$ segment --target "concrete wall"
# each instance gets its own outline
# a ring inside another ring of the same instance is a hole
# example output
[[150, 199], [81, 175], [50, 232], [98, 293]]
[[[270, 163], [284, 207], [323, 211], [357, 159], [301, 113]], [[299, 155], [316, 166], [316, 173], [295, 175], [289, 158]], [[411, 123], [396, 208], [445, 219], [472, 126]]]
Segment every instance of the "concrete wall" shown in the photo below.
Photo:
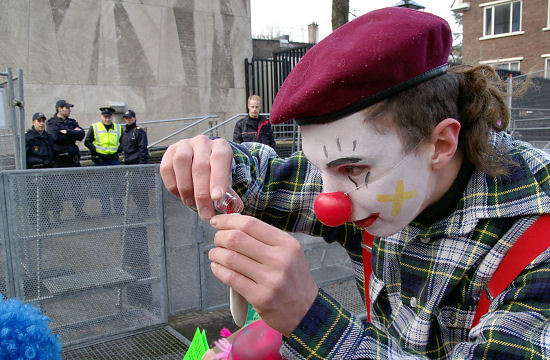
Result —
[[[107, 105], [112, 101], [123, 102], [137, 113], [138, 121], [164, 119], [210, 114], [219, 114], [221, 120], [241, 111], [246, 103], [243, 59], [252, 57], [252, 50], [249, 0], [0, 0], [0, 72], [10, 67], [24, 70], [27, 127], [31, 125], [30, 117], [38, 110], [49, 116], [53, 114], [56, 99], [65, 99], [75, 105], [71, 115], [84, 127], [99, 120], [99, 107]], [[150, 125], [147, 131], [153, 139], [160, 137]], [[170, 131], [170, 126], [162, 125], [163, 132]]]

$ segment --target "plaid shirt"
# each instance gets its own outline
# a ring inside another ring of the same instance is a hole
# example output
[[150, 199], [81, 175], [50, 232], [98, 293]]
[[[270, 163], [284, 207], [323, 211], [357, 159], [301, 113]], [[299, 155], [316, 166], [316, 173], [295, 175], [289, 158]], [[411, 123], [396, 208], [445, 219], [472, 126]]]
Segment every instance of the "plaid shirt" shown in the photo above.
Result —
[[[543, 213], [550, 213], [549, 155], [503, 133], [494, 133], [492, 139], [494, 145], [511, 155], [520, 166], [514, 169], [509, 176], [497, 178], [475, 170], [453, 212], [444, 218], [427, 225], [413, 222], [397, 234], [382, 238], [375, 238], [372, 255], [373, 273], [370, 278], [371, 322], [363, 322], [344, 308], [321, 289], [313, 305], [289, 338], [284, 339], [281, 352], [286, 359], [348, 359], [423, 358], [446, 359], [550, 359], [550, 248], [538, 256], [491, 304], [489, 311], [472, 330], [471, 325], [483, 287], [488, 283], [509, 248], [528, 227]], [[352, 261], [358, 289], [364, 292], [364, 280], [361, 245], [362, 230], [349, 223], [336, 228], [326, 227], [316, 220], [313, 210], [314, 199], [322, 189], [320, 172], [299, 152], [286, 160], [278, 159], [272, 150], [259, 144], [233, 145], [234, 152], [233, 177], [234, 187], [245, 200], [245, 213], [285, 230], [322, 236], [328, 241], [338, 241], [347, 251]]]

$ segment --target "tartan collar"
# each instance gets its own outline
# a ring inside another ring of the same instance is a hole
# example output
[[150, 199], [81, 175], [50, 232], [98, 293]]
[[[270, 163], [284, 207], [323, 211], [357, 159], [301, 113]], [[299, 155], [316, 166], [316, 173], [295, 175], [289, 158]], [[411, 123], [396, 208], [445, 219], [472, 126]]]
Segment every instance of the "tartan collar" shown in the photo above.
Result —
[[439, 236], [462, 237], [470, 233], [476, 226], [480, 219], [504, 218], [543, 214], [550, 213], [550, 187], [549, 183], [550, 175], [550, 156], [543, 151], [534, 148], [529, 144], [514, 139], [506, 133], [492, 131], [491, 136], [491, 143], [503, 154], [509, 154], [518, 163], [509, 176], [493, 177], [477, 169], [474, 170], [457, 204], [455, 209], [452, 213], [428, 226], [423, 225], [418, 222], [413, 222], [400, 233], [408, 238], [412, 236]]

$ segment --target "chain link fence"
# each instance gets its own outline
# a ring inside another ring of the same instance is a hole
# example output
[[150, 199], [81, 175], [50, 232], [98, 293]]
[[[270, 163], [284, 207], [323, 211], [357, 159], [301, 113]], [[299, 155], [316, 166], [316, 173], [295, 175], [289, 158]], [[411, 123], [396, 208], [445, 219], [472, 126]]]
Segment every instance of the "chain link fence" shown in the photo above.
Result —
[[[211, 274], [207, 251], [213, 247], [214, 229], [164, 189], [157, 164], [144, 165], [1, 171], [0, 176], [3, 186], [0, 192], [0, 210], [2, 214], [0, 225], [0, 291], [4, 297], [17, 297], [36, 306], [51, 319], [50, 329], [60, 335], [66, 351], [134, 333], [166, 326], [169, 317], [196, 311], [208, 312], [229, 306], [228, 288]], [[350, 261], [344, 250], [337, 244], [327, 244], [321, 239], [299, 235], [298, 239], [302, 244], [315, 279], [320, 286], [336, 281], [353, 277]]]
[[513, 76], [509, 78], [510, 88], [515, 89], [519, 87], [527, 81], [529, 86], [526, 92], [517, 95], [513, 95], [510, 100], [511, 114], [512, 121], [510, 127], [510, 131], [513, 136], [517, 138], [531, 143], [535, 146], [542, 149], [550, 150], [550, 79], [547, 75], [547, 71], [540, 70], [524, 75]]

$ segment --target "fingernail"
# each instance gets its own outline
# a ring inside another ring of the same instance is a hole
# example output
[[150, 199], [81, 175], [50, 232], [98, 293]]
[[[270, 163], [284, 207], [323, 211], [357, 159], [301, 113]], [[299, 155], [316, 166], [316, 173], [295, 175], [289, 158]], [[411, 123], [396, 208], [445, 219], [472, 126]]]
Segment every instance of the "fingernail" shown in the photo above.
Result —
[[185, 199], [184, 202], [186, 206], [191, 207], [195, 205], [195, 202], [191, 199]]
[[218, 186], [213, 189], [211, 196], [213, 200], [218, 200], [222, 198], [224, 194], [224, 192], [222, 188]]
[[215, 216], [211, 218], [210, 221], [210, 225], [214, 227], [215, 227], [218, 221], [217, 220], [218, 216]]

